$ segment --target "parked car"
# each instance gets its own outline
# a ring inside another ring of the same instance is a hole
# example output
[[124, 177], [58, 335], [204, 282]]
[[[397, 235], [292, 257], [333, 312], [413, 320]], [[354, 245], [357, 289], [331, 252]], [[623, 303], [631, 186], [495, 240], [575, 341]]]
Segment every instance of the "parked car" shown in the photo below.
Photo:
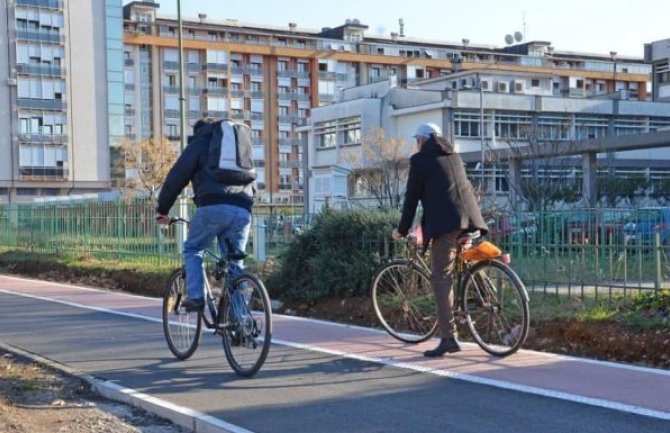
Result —
[[642, 208], [632, 214], [632, 219], [623, 226], [627, 244], [644, 245], [653, 245], [655, 233], [659, 233], [661, 244], [666, 245], [670, 245], [670, 207], [649, 207]]
[[630, 218], [630, 211], [622, 209], [588, 209], [586, 210], [576, 210], [566, 214], [564, 230], [566, 243], [574, 245], [600, 245], [617, 244], [622, 243], [623, 226]]
[[534, 215], [525, 213], [520, 214], [503, 214], [487, 217], [485, 220], [489, 228], [489, 236], [495, 243], [519, 242], [526, 243], [534, 241], [537, 233], [537, 227]]

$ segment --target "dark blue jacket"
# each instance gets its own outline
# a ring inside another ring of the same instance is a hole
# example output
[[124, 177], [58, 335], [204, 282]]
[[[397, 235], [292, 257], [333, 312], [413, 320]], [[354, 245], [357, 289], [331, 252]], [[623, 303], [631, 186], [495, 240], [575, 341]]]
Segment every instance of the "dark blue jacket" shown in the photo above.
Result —
[[252, 211], [255, 183], [242, 186], [225, 184], [214, 179], [206, 168], [208, 159], [209, 143], [214, 128], [219, 127], [219, 122], [201, 126], [196, 136], [190, 137], [188, 144], [168, 174], [165, 182], [161, 189], [156, 210], [159, 214], [166, 215], [183, 189], [191, 182], [194, 193], [193, 200], [198, 207], [220, 204], [228, 204], [240, 207]]
[[403, 236], [407, 234], [412, 224], [419, 200], [423, 207], [423, 214], [421, 223], [425, 242], [448, 232], [456, 230], [479, 229], [485, 235], [489, 230], [483, 218], [471, 184], [467, 177], [462, 159], [448, 144], [440, 139], [432, 138], [423, 145], [420, 151], [410, 158], [410, 166], [403, 209], [398, 231]]

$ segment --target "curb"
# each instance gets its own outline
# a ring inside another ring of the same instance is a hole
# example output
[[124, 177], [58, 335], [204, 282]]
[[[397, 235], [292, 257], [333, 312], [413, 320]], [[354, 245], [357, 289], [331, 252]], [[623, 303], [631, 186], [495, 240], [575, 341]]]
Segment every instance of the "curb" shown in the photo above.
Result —
[[195, 433], [255, 433], [249, 430], [183, 406], [179, 406], [164, 400], [140, 392], [134, 389], [124, 387], [106, 380], [102, 380], [76, 369], [0, 341], [0, 349], [23, 357], [53, 369], [87, 382], [96, 393], [108, 399], [133, 406], [170, 421], [179, 426], [191, 430]]

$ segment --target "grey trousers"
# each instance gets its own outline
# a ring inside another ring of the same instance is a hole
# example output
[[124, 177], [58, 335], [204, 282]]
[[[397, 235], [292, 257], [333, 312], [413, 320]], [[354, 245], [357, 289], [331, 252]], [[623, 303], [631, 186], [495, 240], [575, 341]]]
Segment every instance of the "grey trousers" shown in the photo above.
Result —
[[431, 256], [431, 275], [430, 280], [434, 295], [437, 307], [437, 314], [438, 328], [442, 337], [448, 338], [456, 335], [456, 324], [453, 312], [454, 297], [453, 290], [453, 277], [452, 272], [457, 252], [457, 240], [462, 230], [458, 230], [443, 234], [432, 240], [432, 245], [430, 250]]

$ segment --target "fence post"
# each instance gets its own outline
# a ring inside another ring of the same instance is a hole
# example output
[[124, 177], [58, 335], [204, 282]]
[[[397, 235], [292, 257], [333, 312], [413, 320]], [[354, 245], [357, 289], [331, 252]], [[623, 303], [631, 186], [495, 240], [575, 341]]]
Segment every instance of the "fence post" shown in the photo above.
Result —
[[265, 228], [266, 230], [265, 217], [263, 216], [255, 216], [255, 223], [253, 226], [254, 233], [253, 234], [253, 250], [254, 256], [257, 262], [264, 262], [266, 259], [266, 243]]
[[660, 238], [660, 233], [656, 232], [654, 235], [654, 286], [655, 294], [658, 294], [661, 288], [662, 273], [661, 270], [661, 254], [662, 254]]

